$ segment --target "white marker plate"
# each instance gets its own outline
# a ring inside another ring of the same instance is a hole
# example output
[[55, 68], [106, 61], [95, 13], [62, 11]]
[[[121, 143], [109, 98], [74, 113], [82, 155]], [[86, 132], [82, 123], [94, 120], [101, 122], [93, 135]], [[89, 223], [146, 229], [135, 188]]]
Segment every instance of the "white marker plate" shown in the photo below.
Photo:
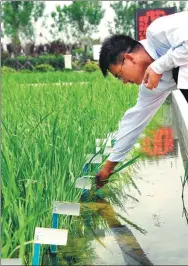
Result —
[[96, 153], [98, 153], [99, 152], [101, 148], [100, 147], [96, 147]]
[[105, 144], [107, 141], [106, 137], [105, 139], [96, 139], [96, 146], [98, 146], [105, 145]]
[[99, 147], [103, 146], [101, 145], [106, 145], [106, 147], [111, 147], [111, 138], [110, 137], [107, 139], [108, 138], [104, 139], [96, 139], [95, 143], [96, 141], [96, 146]]
[[91, 162], [90, 161], [91, 159], [94, 155], [95, 154], [87, 154], [86, 159], [86, 163], [89, 163], [90, 162], [90, 163], [95, 164], [102, 163], [102, 155], [100, 154], [96, 155], [92, 160]]
[[108, 138], [106, 145], [106, 147], [111, 147], [112, 146], [111, 143], [111, 138]]
[[102, 145], [102, 141], [104, 140], [100, 139], [96, 139], [95, 142], [96, 146], [99, 147]]
[[75, 183], [75, 187], [78, 188], [90, 190], [91, 188], [91, 184], [92, 186], [91, 181], [91, 180], [87, 178], [81, 177], [82, 178], [78, 178]]
[[61, 214], [64, 215], [68, 215], [79, 216], [80, 214], [80, 203], [72, 203], [66, 202], [54, 201], [53, 204], [53, 213]]
[[105, 155], [109, 155], [111, 152], [112, 154], [113, 148], [109, 147], [107, 149], [106, 147], [103, 154]]
[[8, 259], [1, 259], [1, 265], [4, 266], [11, 266], [11, 265], [15, 266], [22, 265], [22, 262], [20, 258], [12, 258]]
[[68, 234], [68, 230], [62, 229], [45, 228], [41, 228], [37, 227], [35, 229], [34, 243], [42, 244], [55, 245], [66, 245], [67, 243]]

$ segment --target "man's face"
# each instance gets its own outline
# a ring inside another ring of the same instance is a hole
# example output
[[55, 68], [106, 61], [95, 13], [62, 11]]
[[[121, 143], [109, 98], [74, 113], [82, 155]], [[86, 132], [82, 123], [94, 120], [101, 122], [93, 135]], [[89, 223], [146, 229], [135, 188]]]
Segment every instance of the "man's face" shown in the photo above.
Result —
[[136, 85], [140, 85], [142, 82], [146, 68], [138, 58], [138, 56], [133, 54], [124, 54], [122, 62], [115, 64], [111, 64], [109, 67], [109, 71], [110, 71], [112, 75], [121, 80], [125, 84], [128, 82], [138, 84]]

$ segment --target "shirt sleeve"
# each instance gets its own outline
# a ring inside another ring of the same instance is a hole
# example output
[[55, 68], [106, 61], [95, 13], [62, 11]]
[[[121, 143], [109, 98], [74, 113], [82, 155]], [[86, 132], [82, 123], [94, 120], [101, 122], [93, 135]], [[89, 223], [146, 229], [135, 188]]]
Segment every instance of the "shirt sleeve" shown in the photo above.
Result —
[[168, 27], [166, 26], [162, 27], [165, 29], [161, 30], [157, 30], [162, 28], [160, 24], [163, 20], [159, 20], [158, 23], [156, 19], [155, 25], [148, 28], [146, 35], [149, 40], [153, 43], [156, 43], [160, 47], [167, 47], [169, 48], [167, 52], [162, 56], [151, 64], [151, 67], [156, 73], [161, 74], [174, 68], [181, 66], [187, 65], [188, 63], [188, 32], [187, 25], [183, 23], [177, 26], [177, 25], [169, 23]]
[[[116, 141], [112, 152], [108, 158], [109, 161], [114, 162], [123, 162], [125, 159], [127, 153], [132, 147], [136, 142], [137, 139], [151, 119], [164, 101], [171, 92], [165, 92], [157, 94], [153, 94], [150, 90], [147, 95], [147, 96], [140, 92], [136, 105], [132, 108], [127, 111], [124, 116], [120, 123], [120, 124], [116, 138]], [[142, 86], [146, 87], [142, 83], [141, 87]], [[149, 89], [144, 89], [147, 90]]]

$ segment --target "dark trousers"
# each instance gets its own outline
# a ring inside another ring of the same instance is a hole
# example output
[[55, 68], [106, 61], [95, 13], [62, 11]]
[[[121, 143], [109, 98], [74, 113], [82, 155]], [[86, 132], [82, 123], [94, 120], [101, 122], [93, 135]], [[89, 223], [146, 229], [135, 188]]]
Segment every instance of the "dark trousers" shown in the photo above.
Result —
[[[172, 70], [173, 77], [177, 85], [178, 80], [179, 68], [179, 67]], [[181, 92], [184, 96], [188, 103], [188, 87], [186, 91], [185, 89], [183, 90], [184, 89], [180, 90]]]

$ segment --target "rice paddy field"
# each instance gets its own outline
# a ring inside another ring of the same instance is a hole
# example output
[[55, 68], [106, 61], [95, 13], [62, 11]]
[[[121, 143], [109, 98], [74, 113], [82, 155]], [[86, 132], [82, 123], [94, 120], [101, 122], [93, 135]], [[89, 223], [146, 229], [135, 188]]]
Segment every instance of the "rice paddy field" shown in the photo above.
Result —
[[[104, 139], [109, 132], [117, 131], [119, 122], [125, 111], [136, 103], [138, 88], [133, 85], [125, 85], [110, 76], [105, 80], [100, 72], [91, 73], [79, 72], [48, 72], [50, 73], [4, 74], [2, 78], [2, 203], [2, 258], [21, 257], [23, 265], [32, 265], [33, 241], [35, 227], [51, 227], [52, 219], [52, 201], [82, 202], [81, 209], [81, 217], [74, 219], [66, 216], [60, 220], [60, 228], [65, 228], [70, 230], [69, 246], [59, 248], [58, 265], [84, 265], [85, 261], [92, 263], [96, 255], [89, 241], [96, 239], [99, 244], [103, 245], [94, 233], [93, 229], [107, 228], [120, 223], [117, 219], [118, 214], [110, 207], [109, 202], [124, 208], [123, 203], [118, 199], [123, 189], [122, 183], [139, 190], [133, 177], [137, 167], [136, 162], [121, 175], [117, 174], [117, 178], [122, 181], [117, 184], [111, 184], [110, 190], [104, 191], [105, 199], [100, 201], [91, 194], [90, 199], [91, 204], [86, 208], [81, 196], [83, 190], [75, 188], [74, 184], [77, 178], [83, 176], [83, 168], [87, 154], [94, 154], [96, 149], [95, 139]], [[165, 104], [160, 109], [145, 131], [146, 136], [152, 130], [156, 130], [163, 122], [163, 115], [169, 106]], [[50, 257], [45, 247], [42, 251], [41, 264], [46, 265], [57, 265], [57, 261]], [[125, 216], [119, 214], [121, 219], [143, 235], [143, 229]], [[128, 157], [128, 160], [139, 154], [139, 150], [135, 148]], [[96, 169], [90, 168], [89, 174], [96, 175]], [[108, 207], [108, 216], [103, 209]], [[125, 196], [130, 197], [127, 192]]]

